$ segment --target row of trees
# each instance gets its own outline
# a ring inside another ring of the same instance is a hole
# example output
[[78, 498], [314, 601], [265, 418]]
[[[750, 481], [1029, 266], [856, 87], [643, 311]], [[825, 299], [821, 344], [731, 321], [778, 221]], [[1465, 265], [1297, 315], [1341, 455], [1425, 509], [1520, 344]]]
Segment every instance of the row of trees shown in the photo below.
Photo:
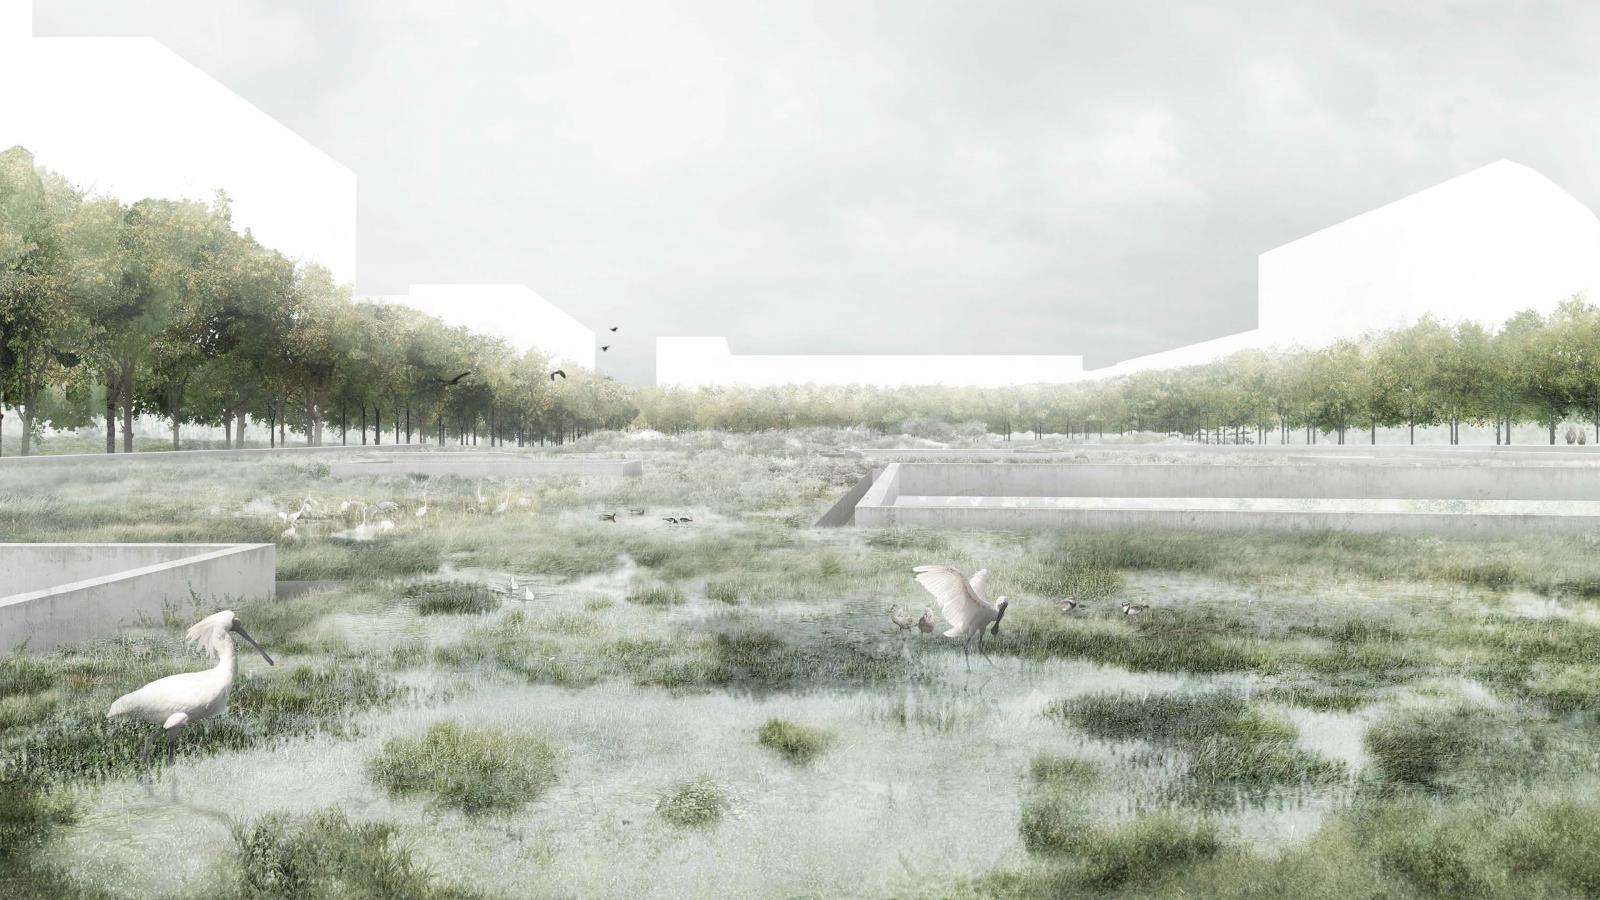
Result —
[[1458, 442], [1461, 424], [1493, 425], [1499, 442], [1521, 423], [1540, 422], [1555, 442], [1557, 423], [1576, 417], [1593, 420], [1600, 440], [1600, 310], [1577, 296], [1548, 315], [1522, 312], [1496, 328], [1431, 320], [1315, 350], [1243, 352], [1213, 364], [1072, 384], [999, 389], [814, 387], [691, 390], [634, 388], [570, 367], [565, 380], [551, 381], [547, 359], [399, 306], [358, 302], [320, 266], [292, 261], [233, 227], [225, 194], [210, 203], [149, 199], [126, 205], [112, 198], [86, 196], [17, 147], [0, 154], [0, 408], [19, 412], [23, 453], [42, 427], [79, 428], [103, 421], [107, 452], [132, 450], [134, 417], [153, 414], [169, 420], [176, 448], [183, 423], [220, 426], [227, 445], [243, 444], [249, 423], [266, 423], [269, 444], [281, 443], [292, 430], [315, 446], [334, 428], [342, 442], [476, 441], [481, 433], [490, 443], [564, 440], [596, 429], [644, 426], [672, 432], [704, 428], [744, 431], [811, 426], [865, 426], [889, 433], [914, 420], [981, 424], [994, 433], [1165, 432], [1205, 441], [1287, 441], [1293, 432], [1345, 442], [1354, 430], [1376, 443], [1378, 428], [1444, 425]]
[[1206, 442], [1286, 442], [1298, 431], [1308, 443], [1325, 435], [1343, 444], [1355, 430], [1375, 444], [1379, 428], [1405, 428], [1412, 441], [1419, 426], [1447, 426], [1451, 444], [1459, 442], [1461, 425], [1494, 426], [1497, 442], [1509, 442], [1514, 425], [1539, 422], [1554, 444], [1557, 424], [1575, 418], [1594, 422], [1600, 441], [1600, 309], [1575, 296], [1546, 316], [1530, 311], [1518, 313], [1496, 330], [1472, 322], [1450, 325], [1431, 320], [1314, 350], [1245, 351], [1210, 364], [1065, 385], [1040, 385], [1006, 389], [920, 388], [868, 390], [791, 387], [756, 390], [648, 391], [637, 400], [643, 422], [664, 430], [717, 428], [741, 431], [811, 425], [859, 424], [888, 432], [908, 420], [975, 421], [1008, 438], [1015, 432], [1078, 434], [1137, 431], [1175, 434]]
[[515, 352], [502, 341], [453, 327], [404, 307], [352, 301], [349, 290], [315, 264], [298, 264], [233, 228], [225, 194], [210, 203], [149, 199], [125, 205], [112, 198], [85, 196], [61, 177], [37, 165], [26, 149], [14, 148], [0, 155], [0, 407], [18, 410], [24, 455], [34, 434], [46, 426], [69, 428], [104, 420], [107, 452], [115, 452], [120, 421], [122, 451], [132, 450], [134, 417], [148, 413], [169, 419], [176, 448], [182, 423], [221, 426], [228, 446], [244, 442], [248, 422], [267, 423], [269, 444], [281, 443], [292, 428], [313, 445], [324, 443], [326, 429], [337, 428], [341, 441], [405, 440], [509, 441], [558, 440], [594, 429], [622, 427], [637, 413], [618, 384], [572, 368], [563, 381], [551, 382], [543, 355]]

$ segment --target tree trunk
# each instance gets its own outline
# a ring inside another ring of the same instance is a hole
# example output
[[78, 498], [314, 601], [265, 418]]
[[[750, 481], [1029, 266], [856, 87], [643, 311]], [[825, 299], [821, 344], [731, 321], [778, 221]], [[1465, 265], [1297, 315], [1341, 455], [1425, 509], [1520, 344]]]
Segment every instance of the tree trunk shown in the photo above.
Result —
[[116, 411], [116, 402], [120, 390], [115, 380], [108, 380], [106, 387], [105, 423], [106, 427], [106, 453], [110, 454], [115, 453], [116, 448], [115, 433]]
[[33, 420], [34, 415], [33, 411], [34, 401], [26, 398], [19, 410], [22, 431], [20, 441], [20, 455], [25, 457], [30, 455], [32, 451], [31, 443]]
[[133, 386], [133, 374], [131, 370], [125, 370], [122, 380], [123, 453], [133, 453], [133, 430], [132, 432], [134, 399]]
[[381, 418], [381, 407], [374, 407], [373, 430], [373, 444], [376, 446], [381, 444], [382, 427]]

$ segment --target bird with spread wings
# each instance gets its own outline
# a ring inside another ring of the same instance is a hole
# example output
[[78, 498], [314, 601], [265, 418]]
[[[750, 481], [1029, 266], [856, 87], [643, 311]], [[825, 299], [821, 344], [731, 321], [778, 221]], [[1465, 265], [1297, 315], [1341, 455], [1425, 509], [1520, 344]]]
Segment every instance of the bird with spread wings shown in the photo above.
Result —
[[981, 655], [992, 663], [982, 645], [984, 632], [987, 627], [991, 634], [998, 637], [1000, 623], [1009, 604], [1008, 597], [1002, 596], [991, 602], [986, 590], [988, 569], [980, 570], [969, 579], [961, 571], [947, 565], [924, 565], [913, 568], [914, 579], [938, 601], [943, 618], [952, 626], [944, 636], [964, 638], [964, 657], [970, 670], [970, 648], [975, 639]]

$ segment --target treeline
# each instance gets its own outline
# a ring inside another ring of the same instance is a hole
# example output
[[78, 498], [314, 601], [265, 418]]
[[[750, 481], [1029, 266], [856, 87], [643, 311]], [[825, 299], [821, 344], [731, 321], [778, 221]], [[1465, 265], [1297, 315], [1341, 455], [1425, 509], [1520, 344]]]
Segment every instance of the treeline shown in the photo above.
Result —
[[1245, 351], [1211, 364], [1071, 384], [992, 389], [929, 387], [873, 390], [790, 387], [755, 390], [649, 391], [637, 401], [643, 421], [660, 429], [715, 428], [741, 431], [814, 425], [858, 425], [895, 432], [907, 421], [976, 422], [1008, 438], [1016, 432], [1096, 436], [1133, 431], [1163, 433], [1206, 442], [1288, 442], [1291, 438], [1377, 441], [1378, 428], [1404, 428], [1413, 441], [1417, 426], [1447, 426], [1451, 444], [1459, 442], [1461, 425], [1494, 426], [1497, 442], [1509, 442], [1514, 427], [1534, 422], [1546, 428], [1553, 444], [1558, 423], [1576, 419], [1593, 423], [1600, 441], [1600, 309], [1575, 296], [1547, 316], [1526, 310], [1494, 329], [1474, 323], [1446, 324], [1430, 320], [1313, 350]]
[[547, 359], [402, 307], [356, 301], [319, 266], [292, 261], [232, 227], [225, 195], [210, 203], [149, 199], [130, 204], [83, 194], [15, 147], [0, 155], [0, 407], [20, 412], [23, 453], [43, 427], [82, 428], [103, 420], [107, 452], [131, 449], [135, 416], [152, 414], [170, 421], [175, 448], [183, 423], [221, 427], [228, 445], [243, 445], [248, 424], [265, 423], [269, 443], [280, 444], [291, 430], [312, 444], [339, 442], [432, 441], [516, 443], [564, 441], [594, 430], [640, 426], [673, 433], [696, 428], [747, 431], [815, 426], [863, 426], [889, 434], [917, 424], [980, 424], [990, 432], [1083, 435], [1154, 431], [1209, 442], [1286, 442], [1299, 431], [1306, 441], [1376, 439], [1379, 428], [1446, 426], [1454, 444], [1463, 424], [1494, 427], [1497, 442], [1509, 442], [1515, 426], [1538, 422], [1554, 444], [1559, 422], [1592, 421], [1600, 442], [1600, 309], [1574, 296], [1547, 316], [1523, 311], [1497, 327], [1427, 321], [1314, 350], [1245, 351], [1213, 364], [1077, 383], [996, 389], [791, 386], [767, 389], [636, 389], [573, 367], [552, 382]]
[[221, 426], [228, 445], [243, 444], [248, 423], [265, 423], [270, 444], [280, 444], [291, 429], [316, 446], [335, 428], [341, 441], [477, 440], [481, 433], [490, 443], [562, 440], [596, 429], [624, 427], [637, 416], [626, 392], [615, 382], [569, 367], [566, 380], [552, 383], [544, 356], [515, 352], [499, 339], [469, 332], [404, 307], [358, 302], [320, 266], [290, 260], [233, 227], [225, 194], [210, 203], [148, 199], [125, 205], [113, 198], [87, 196], [18, 147], [0, 154], [0, 408], [19, 412], [23, 454], [43, 427], [81, 428], [103, 418], [107, 453], [116, 451], [119, 421], [122, 451], [132, 451], [134, 417], [148, 413], [169, 419], [176, 448], [182, 423]]

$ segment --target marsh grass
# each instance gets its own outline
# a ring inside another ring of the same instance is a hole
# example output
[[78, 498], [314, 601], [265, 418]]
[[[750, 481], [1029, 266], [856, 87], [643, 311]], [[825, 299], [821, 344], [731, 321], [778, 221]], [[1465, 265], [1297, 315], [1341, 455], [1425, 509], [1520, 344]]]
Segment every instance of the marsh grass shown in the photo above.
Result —
[[822, 729], [779, 718], [772, 718], [762, 725], [757, 732], [758, 743], [773, 750], [790, 762], [799, 765], [809, 764], [826, 751], [833, 741], [831, 734]]
[[1068, 722], [1095, 737], [1112, 740], [1143, 740], [1172, 747], [1183, 754], [1186, 776], [1174, 795], [1185, 802], [1213, 805], [1238, 795], [1258, 798], [1280, 787], [1296, 785], [1332, 785], [1346, 782], [1349, 774], [1344, 763], [1302, 750], [1295, 743], [1295, 728], [1252, 707], [1238, 695], [1221, 692], [1201, 694], [1156, 694], [1141, 696], [1122, 694], [1099, 694], [1058, 701], [1048, 706], [1045, 714]]
[[404, 595], [410, 605], [421, 615], [461, 614], [484, 614], [498, 609], [501, 604], [501, 598], [499, 594], [485, 585], [474, 582], [443, 580], [428, 580], [406, 587]]
[[633, 585], [626, 598], [628, 602], [637, 605], [657, 607], [676, 606], [686, 602], [686, 598], [682, 591], [672, 585], [661, 583], [641, 582]]
[[451, 722], [442, 722], [432, 726], [421, 738], [391, 738], [369, 764], [369, 777], [394, 795], [426, 794], [439, 804], [470, 814], [512, 811], [538, 798], [556, 779], [556, 753], [542, 736], [490, 728], [466, 728]]
[[718, 783], [708, 778], [698, 778], [679, 782], [657, 797], [656, 812], [665, 821], [677, 827], [705, 827], [716, 824], [722, 819], [730, 803], [725, 791]]
[[325, 900], [340, 898], [404, 898], [408, 900], [468, 900], [479, 895], [444, 884], [413, 858], [411, 852], [401, 844], [394, 828], [383, 822], [351, 822], [341, 811], [329, 810], [301, 819], [280, 815], [267, 815], [247, 825], [236, 825], [233, 834], [237, 857], [236, 892], [240, 900], [266, 900], [270, 898]]

